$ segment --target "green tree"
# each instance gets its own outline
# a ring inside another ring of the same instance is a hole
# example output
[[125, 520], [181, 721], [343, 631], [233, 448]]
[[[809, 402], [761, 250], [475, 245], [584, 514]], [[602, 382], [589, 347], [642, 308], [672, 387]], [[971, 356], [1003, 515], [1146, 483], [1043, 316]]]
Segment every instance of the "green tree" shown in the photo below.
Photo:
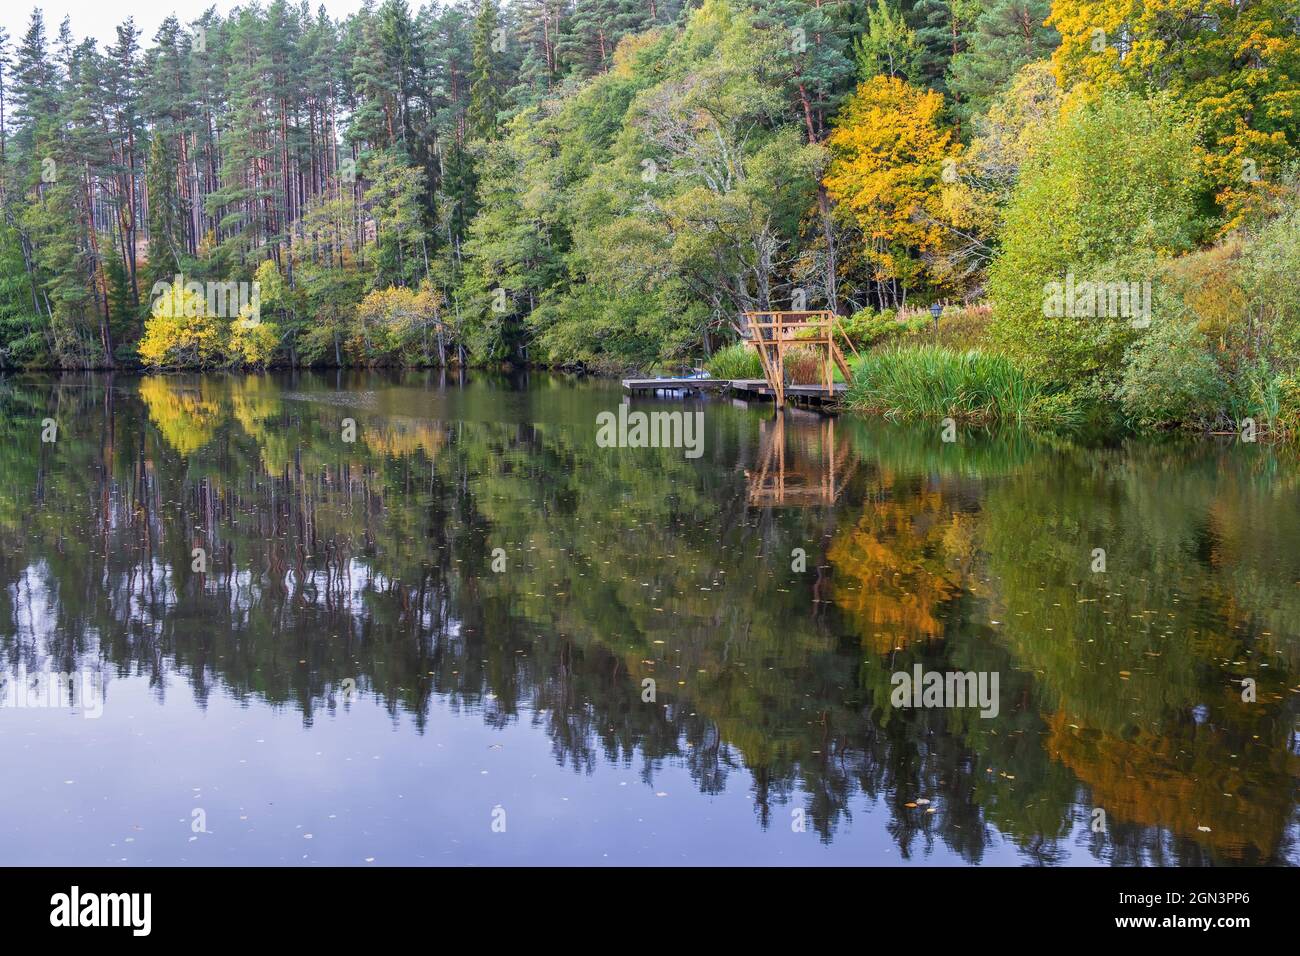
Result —
[[990, 268], [989, 291], [995, 305], [994, 336], [1005, 349], [1022, 359], [1035, 376], [1062, 381], [1097, 398], [1104, 394], [1119, 367], [1125, 347], [1138, 334], [1133, 315], [1095, 314], [1095, 308], [1050, 301], [1067, 286], [1089, 294], [1097, 283], [1151, 283], [1157, 260], [1191, 250], [1205, 226], [1201, 208], [1205, 189], [1197, 165], [1198, 130], [1194, 121], [1169, 97], [1142, 98], [1128, 93], [1109, 93], [1096, 102], [1066, 114], [1024, 165], [1006, 212], [1001, 251]]
[[498, 27], [498, 12], [495, 0], [480, 0], [479, 11], [475, 20], [473, 36], [473, 67], [468, 114], [468, 124], [471, 135], [489, 140], [495, 136], [499, 123], [498, 115], [501, 109], [501, 97], [497, 63], [499, 55], [503, 52], [504, 34]]
[[1056, 31], [1044, 23], [1050, 9], [1050, 0], [986, 0], [976, 17], [965, 48], [955, 53], [949, 65], [948, 85], [958, 99], [957, 113], [967, 118], [984, 112], [996, 94], [1007, 86], [1013, 76], [1026, 64], [1049, 56], [1060, 41]]

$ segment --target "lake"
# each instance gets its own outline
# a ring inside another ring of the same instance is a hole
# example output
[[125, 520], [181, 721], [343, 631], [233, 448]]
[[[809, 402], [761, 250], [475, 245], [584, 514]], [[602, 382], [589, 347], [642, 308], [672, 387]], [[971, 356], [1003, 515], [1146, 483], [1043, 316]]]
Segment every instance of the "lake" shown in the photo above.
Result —
[[[1228, 437], [1093, 445], [1012, 431], [942, 434], [939, 423], [899, 425], [726, 400], [631, 399], [632, 410], [702, 413], [701, 449], [604, 446], [596, 422], [626, 400], [618, 383], [549, 374], [334, 373], [237, 376], [0, 377], [0, 863], [88, 865], [759, 864], [981, 865], [1296, 864], [1300, 767], [1300, 464], [1293, 453]], [[993, 705], [898, 692], [928, 674], [977, 676]]]

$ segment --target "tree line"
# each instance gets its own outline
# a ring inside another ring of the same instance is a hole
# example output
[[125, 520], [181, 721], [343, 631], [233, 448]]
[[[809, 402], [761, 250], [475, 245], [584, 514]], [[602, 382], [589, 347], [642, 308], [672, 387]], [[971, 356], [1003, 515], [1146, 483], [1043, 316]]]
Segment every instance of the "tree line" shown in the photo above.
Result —
[[[1117, 262], [1138, 249], [1166, 259], [1268, 228], [1288, 205], [1300, 143], [1300, 16], [1286, 0], [1175, 0], [1154, 11], [1138, 0], [524, 0], [409, 4], [386, 0], [341, 20], [284, 0], [169, 18], [148, 41], [129, 17], [109, 44], [77, 39], [67, 19], [53, 32], [38, 9], [21, 38], [0, 37], [0, 367], [536, 363], [597, 368], [697, 360], [736, 339], [736, 313], [747, 308], [828, 308], [847, 317], [992, 297], [1005, 349], [1053, 339], [1035, 326], [1035, 289], [1067, 269], [1132, 274]], [[234, 314], [213, 309], [202, 285], [255, 282], [258, 301]], [[1068, 215], [1043, 238], [1033, 196]], [[1101, 171], [1118, 163], [1137, 178], [1107, 180]], [[1127, 344], [1100, 331], [1093, 353]]]

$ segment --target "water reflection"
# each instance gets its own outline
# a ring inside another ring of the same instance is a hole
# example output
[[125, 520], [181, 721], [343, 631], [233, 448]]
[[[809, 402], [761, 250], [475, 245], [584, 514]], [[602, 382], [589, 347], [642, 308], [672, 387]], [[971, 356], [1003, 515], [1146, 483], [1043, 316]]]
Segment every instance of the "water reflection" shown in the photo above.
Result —
[[[746, 470], [750, 504], [757, 507], [772, 506], [834, 504], [855, 472], [856, 460], [846, 441], [837, 444], [835, 436], [836, 418], [796, 408], [788, 408], [783, 413], [761, 422], [759, 426], [759, 466]], [[787, 421], [795, 422], [787, 429]]]
[[[995, 843], [1011, 842], [1025, 860], [1193, 863], [1295, 863], [1300, 592], [1300, 471], [1289, 457], [1255, 446], [1177, 443], [1089, 449], [1012, 434], [941, 443], [932, 431], [707, 403], [706, 456], [693, 462], [672, 449], [598, 449], [594, 415], [622, 400], [615, 387], [550, 376], [516, 379], [391, 376], [74, 378], [0, 381], [0, 642], [4, 682], [39, 671], [102, 672], [110, 708], [114, 679], [143, 674], [162, 702], [179, 676], [203, 703], [220, 695], [253, 707], [294, 708], [306, 726], [347, 706], [351, 693], [412, 719], [417, 736], [439, 706], [492, 726], [530, 725], [548, 738], [556, 761], [586, 776], [604, 765], [635, 766], [648, 787], [670, 767], [686, 769], [699, 796], [748, 790], [758, 831], [789, 827], [789, 807], [806, 807], [811, 828], [829, 845], [862, 826], [883, 834], [904, 857], [982, 861]], [[993, 720], [966, 710], [896, 710], [889, 705], [890, 674], [913, 668], [999, 672], [1002, 706]], [[679, 806], [681, 827], [708, 811], [704, 800]], [[44, 418], [61, 424], [57, 442], [41, 442]], [[1106, 833], [1091, 832], [1094, 809], [1105, 809]], [[1095, 548], [1105, 549], [1105, 573], [1090, 570]], [[342, 440], [343, 419], [357, 422], [356, 442]]]

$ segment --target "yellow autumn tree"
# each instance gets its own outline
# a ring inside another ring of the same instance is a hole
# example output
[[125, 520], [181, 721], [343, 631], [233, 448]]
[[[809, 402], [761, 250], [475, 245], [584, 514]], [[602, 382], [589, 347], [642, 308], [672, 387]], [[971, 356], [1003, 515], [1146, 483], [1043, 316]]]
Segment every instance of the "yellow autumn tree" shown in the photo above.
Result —
[[223, 323], [208, 311], [205, 297], [182, 282], [169, 283], [155, 298], [138, 350], [142, 362], [148, 367], [205, 367], [219, 364], [223, 357]]
[[1107, 89], [1119, 89], [1142, 95], [1165, 89], [1195, 113], [1206, 139], [1205, 170], [1215, 186], [1217, 200], [1228, 215], [1225, 229], [1240, 224], [1251, 211], [1271, 205], [1278, 197], [1274, 181], [1286, 164], [1300, 158], [1300, 32], [1295, 0], [1085, 0], [1056, 0], [1047, 23], [1057, 29], [1062, 41], [1053, 56], [1053, 66], [1071, 101], [1095, 102]]
[[370, 364], [386, 364], [391, 362], [431, 365], [437, 352], [439, 364], [445, 364], [447, 330], [442, 318], [442, 296], [427, 280], [416, 289], [394, 286], [372, 291], [357, 305], [347, 342], [348, 352], [358, 360]]
[[250, 306], [245, 306], [235, 320], [231, 323], [227, 354], [231, 363], [237, 365], [262, 366], [269, 362], [279, 341], [279, 332], [277, 324], [262, 321], [257, 310]]
[[206, 298], [198, 290], [198, 285], [182, 282], [169, 283], [157, 294], [137, 351], [144, 365], [153, 368], [175, 367], [200, 368], [224, 365], [265, 365], [270, 359], [279, 341], [279, 330], [275, 324], [261, 322], [258, 303], [246, 303], [232, 322], [226, 323], [209, 309]]
[[862, 83], [843, 108], [828, 142], [832, 157], [824, 182], [839, 211], [861, 230], [867, 241], [866, 253], [877, 281], [892, 281], [909, 288], [924, 267], [924, 260], [937, 254], [946, 240], [946, 229], [940, 224], [945, 161], [956, 162], [960, 149], [950, 131], [938, 125], [944, 99], [937, 92], [921, 90], [894, 76], [878, 75]]

